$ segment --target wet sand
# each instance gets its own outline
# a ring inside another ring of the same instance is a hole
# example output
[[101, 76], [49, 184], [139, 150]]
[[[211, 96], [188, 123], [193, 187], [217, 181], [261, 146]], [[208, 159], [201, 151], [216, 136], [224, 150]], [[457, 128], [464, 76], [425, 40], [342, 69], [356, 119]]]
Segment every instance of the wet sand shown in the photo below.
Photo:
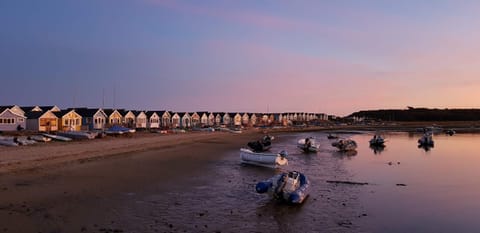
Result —
[[137, 138], [116, 138], [93, 141], [86, 141], [15, 148], [8, 148], [0, 153], [1, 166], [0, 187], [0, 232], [81, 232], [86, 230], [98, 232], [102, 228], [100, 224], [105, 221], [96, 218], [96, 213], [102, 213], [109, 209], [109, 197], [121, 193], [129, 193], [133, 190], [145, 190], [153, 184], [162, 183], [165, 189], [188, 187], [192, 176], [205, 171], [203, 168], [228, 149], [239, 148], [245, 141], [257, 136], [255, 132], [245, 134], [211, 133], [194, 133], [190, 134], [141, 136]]

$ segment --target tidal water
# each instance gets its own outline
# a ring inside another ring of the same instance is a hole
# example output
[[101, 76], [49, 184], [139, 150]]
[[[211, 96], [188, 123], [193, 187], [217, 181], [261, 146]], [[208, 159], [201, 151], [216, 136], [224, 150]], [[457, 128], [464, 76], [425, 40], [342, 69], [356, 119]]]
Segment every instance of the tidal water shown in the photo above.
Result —
[[[173, 188], [169, 191], [156, 194], [155, 187], [143, 193], [125, 193], [123, 204], [114, 209], [117, 221], [126, 232], [393, 232], [476, 232], [480, 227], [480, 223], [477, 219], [480, 213], [480, 157], [476, 149], [480, 138], [479, 134], [434, 135], [435, 147], [427, 151], [416, 146], [420, 134], [396, 133], [383, 133], [388, 142], [382, 151], [370, 148], [367, 141], [374, 135], [370, 132], [338, 134], [340, 136], [354, 139], [359, 145], [356, 154], [345, 154], [336, 151], [324, 132], [281, 134], [273, 141], [272, 151], [285, 150], [289, 152], [289, 165], [279, 170], [244, 165], [240, 164], [238, 150], [228, 151], [218, 160], [209, 165], [202, 174], [190, 178], [189, 187]], [[296, 170], [305, 173], [311, 181], [310, 197], [300, 206], [291, 206], [277, 203], [265, 195], [255, 193], [254, 186], [259, 181], [269, 178], [282, 170]], [[296, 147], [296, 141], [307, 136], [314, 136], [322, 149], [317, 153], [303, 154]], [[329, 184], [327, 180], [365, 182], [369, 185]]]

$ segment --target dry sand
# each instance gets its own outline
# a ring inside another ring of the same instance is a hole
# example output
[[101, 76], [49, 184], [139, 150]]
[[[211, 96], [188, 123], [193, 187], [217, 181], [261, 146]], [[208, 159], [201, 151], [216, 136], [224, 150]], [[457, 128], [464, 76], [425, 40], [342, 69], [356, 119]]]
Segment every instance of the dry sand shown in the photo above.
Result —
[[83, 162], [105, 158], [111, 156], [135, 152], [151, 150], [158, 150], [179, 147], [188, 147], [191, 143], [202, 142], [206, 143], [220, 139], [227, 141], [233, 140], [244, 137], [250, 138], [253, 134], [260, 133], [252, 130], [242, 134], [234, 134], [223, 132], [195, 132], [179, 134], [172, 134], [166, 135], [146, 133], [138, 133], [131, 137], [108, 137], [103, 139], [66, 142], [60, 142], [38, 143], [34, 145], [15, 147], [0, 147], [0, 174], [14, 172], [36, 169], [43, 169], [48, 167], [70, 163]]

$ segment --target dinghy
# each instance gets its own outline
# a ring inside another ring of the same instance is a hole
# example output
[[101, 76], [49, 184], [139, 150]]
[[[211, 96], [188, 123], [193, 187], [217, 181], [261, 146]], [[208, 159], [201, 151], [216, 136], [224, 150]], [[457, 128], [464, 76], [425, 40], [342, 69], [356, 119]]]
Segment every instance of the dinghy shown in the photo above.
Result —
[[271, 147], [271, 141], [275, 137], [267, 135], [260, 140], [256, 141], [252, 141], [247, 144], [247, 146], [255, 152], [263, 152], [269, 150]]
[[71, 138], [57, 135], [55, 135], [44, 133], [43, 136], [50, 138], [54, 140], [61, 141], [69, 141], [73, 140]]
[[314, 138], [312, 137], [307, 137], [309, 138], [301, 139], [297, 142], [297, 147], [306, 153], [311, 152], [317, 152], [319, 149], [319, 145], [317, 145]]
[[374, 135], [372, 139], [369, 142], [371, 147], [372, 146], [381, 147], [385, 146], [384, 143], [385, 143], [385, 139], [379, 135]]
[[418, 141], [419, 146], [428, 146], [433, 147], [434, 145], [433, 136], [432, 134], [427, 132], [427, 133], [424, 134]]
[[58, 137], [59, 136], [62, 136], [67, 137], [73, 139], [93, 139], [95, 138], [97, 134], [92, 133], [88, 132], [76, 131], [66, 131], [64, 132], [57, 132]]
[[286, 157], [288, 152], [282, 151], [279, 153], [261, 153], [255, 152], [249, 149], [244, 148], [240, 148], [240, 158], [242, 162], [243, 163], [267, 167], [276, 168], [279, 166], [287, 165], [288, 161]]
[[281, 201], [283, 201], [289, 204], [301, 204], [308, 197], [309, 193], [308, 194], [310, 185], [309, 181], [305, 175], [299, 172], [295, 171], [292, 171], [278, 174], [267, 180], [257, 183], [255, 188], [257, 193], [267, 193], [275, 199]]
[[340, 151], [349, 151], [356, 150], [357, 146], [356, 142], [350, 139], [340, 139], [335, 142], [332, 143], [332, 146], [336, 147]]
[[14, 140], [8, 139], [0, 139], [0, 145], [5, 146], [18, 146], [18, 144], [13, 141]]
[[39, 142], [49, 142], [53, 139], [40, 135], [35, 135], [28, 137], [32, 140]]

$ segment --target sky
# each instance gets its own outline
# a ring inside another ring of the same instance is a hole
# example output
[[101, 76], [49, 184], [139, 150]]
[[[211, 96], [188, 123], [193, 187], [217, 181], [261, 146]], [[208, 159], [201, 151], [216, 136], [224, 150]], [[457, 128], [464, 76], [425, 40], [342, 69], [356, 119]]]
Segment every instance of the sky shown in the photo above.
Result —
[[404, 0], [400, 1], [340, 0], [336, 1], [306, 0], [295, 1], [269, 0], [216, 1], [132, 0], [1, 0], [0, 8], [0, 105], [56, 105], [62, 107], [111, 107], [143, 110], [258, 112], [288, 112], [299, 111], [346, 115], [359, 110], [416, 107], [447, 108], [480, 108], [480, 1], [430, 1]]

